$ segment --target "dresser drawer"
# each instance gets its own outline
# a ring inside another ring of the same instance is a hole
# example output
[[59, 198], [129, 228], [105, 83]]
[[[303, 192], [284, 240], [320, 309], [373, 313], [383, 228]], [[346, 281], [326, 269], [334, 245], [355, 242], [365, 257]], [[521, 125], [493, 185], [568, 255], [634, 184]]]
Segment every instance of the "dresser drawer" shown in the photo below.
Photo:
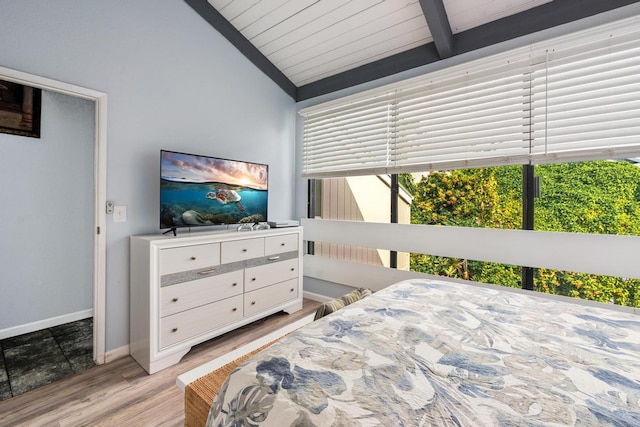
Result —
[[243, 293], [243, 272], [240, 270], [233, 272], [182, 283], [170, 286], [162, 287], [160, 291], [160, 316], [162, 317], [180, 312], [195, 307], [203, 305]]
[[245, 260], [264, 256], [264, 238], [251, 238], [241, 240], [224, 242], [222, 243], [221, 252], [221, 260], [222, 264]]
[[207, 244], [163, 249], [160, 250], [159, 263], [161, 276], [178, 272], [218, 265], [220, 264], [220, 243]]
[[251, 291], [280, 282], [290, 279], [298, 277], [298, 269], [299, 259], [295, 258], [289, 260], [281, 261], [256, 267], [249, 268], [245, 270], [244, 283], [244, 288], [245, 292]]
[[246, 317], [260, 312], [266, 309], [296, 298], [298, 297], [298, 279], [294, 278], [274, 285], [269, 286], [250, 292], [244, 294], [244, 311]]
[[299, 248], [298, 234], [285, 234], [285, 235], [265, 237], [265, 254], [266, 256], [275, 254], [280, 253], [292, 251], [297, 251]]
[[242, 319], [243, 315], [243, 295], [238, 295], [233, 297], [202, 306], [159, 319], [159, 347], [162, 349], [224, 325]]

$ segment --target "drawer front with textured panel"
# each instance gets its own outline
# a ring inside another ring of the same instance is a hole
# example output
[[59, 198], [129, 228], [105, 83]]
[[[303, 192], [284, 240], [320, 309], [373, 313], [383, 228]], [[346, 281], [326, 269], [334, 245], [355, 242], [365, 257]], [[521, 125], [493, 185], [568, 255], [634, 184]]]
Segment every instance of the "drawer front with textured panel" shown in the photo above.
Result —
[[196, 307], [227, 298], [236, 295], [242, 294], [243, 290], [243, 272], [241, 270], [228, 273], [160, 288], [160, 316], [162, 317], [170, 315]]
[[298, 294], [298, 279], [295, 278], [250, 292], [244, 294], [244, 304], [245, 316], [249, 316], [260, 312], [264, 310], [284, 302], [297, 298]]
[[296, 258], [287, 260], [250, 268], [245, 270], [245, 292], [252, 291], [269, 285], [298, 277], [298, 269], [299, 259]]
[[299, 248], [298, 234], [285, 234], [287, 235], [265, 237], [265, 255], [267, 256], [280, 253], [292, 251], [297, 251]]
[[159, 319], [159, 341], [160, 349], [164, 348], [227, 324], [242, 319], [243, 315], [243, 295], [239, 295]]
[[160, 275], [172, 274], [173, 273], [218, 265], [220, 264], [220, 243], [208, 244], [162, 249], [160, 251], [159, 261]]
[[251, 238], [242, 240], [222, 242], [221, 253], [221, 260], [222, 264], [236, 262], [264, 256], [264, 238]]

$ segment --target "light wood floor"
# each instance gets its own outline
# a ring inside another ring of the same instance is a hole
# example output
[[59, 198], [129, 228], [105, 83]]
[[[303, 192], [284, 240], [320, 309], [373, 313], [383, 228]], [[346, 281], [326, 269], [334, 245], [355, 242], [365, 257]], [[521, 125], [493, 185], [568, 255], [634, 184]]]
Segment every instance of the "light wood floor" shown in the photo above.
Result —
[[7, 400], [0, 402], [0, 426], [176, 426], [182, 426], [184, 422], [184, 412], [183, 392], [175, 385], [176, 377], [181, 374], [306, 316], [314, 312], [320, 303], [305, 298], [303, 309], [290, 315], [281, 312], [194, 347], [178, 364], [150, 376], [130, 357], [120, 359]]

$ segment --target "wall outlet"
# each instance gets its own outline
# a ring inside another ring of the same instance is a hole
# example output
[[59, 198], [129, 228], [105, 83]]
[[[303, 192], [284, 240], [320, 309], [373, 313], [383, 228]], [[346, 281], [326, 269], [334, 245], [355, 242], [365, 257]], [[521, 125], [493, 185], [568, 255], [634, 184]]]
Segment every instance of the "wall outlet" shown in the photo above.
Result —
[[121, 222], [125, 222], [127, 221], [127, 217], [126, 206], [115, 206], [114, 209], [114, 214], [113, 221], [114, 223]]

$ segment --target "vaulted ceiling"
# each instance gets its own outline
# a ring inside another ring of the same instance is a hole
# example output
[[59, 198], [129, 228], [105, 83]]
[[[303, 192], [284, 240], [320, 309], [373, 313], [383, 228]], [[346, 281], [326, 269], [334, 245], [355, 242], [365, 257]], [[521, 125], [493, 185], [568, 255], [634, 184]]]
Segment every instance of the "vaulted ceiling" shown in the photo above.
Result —
[[383, 77], [477, 49], [634, 3], [639, 0], [327, 0], [184, 0], [197, 12], [293, 98], [298, 101]]

